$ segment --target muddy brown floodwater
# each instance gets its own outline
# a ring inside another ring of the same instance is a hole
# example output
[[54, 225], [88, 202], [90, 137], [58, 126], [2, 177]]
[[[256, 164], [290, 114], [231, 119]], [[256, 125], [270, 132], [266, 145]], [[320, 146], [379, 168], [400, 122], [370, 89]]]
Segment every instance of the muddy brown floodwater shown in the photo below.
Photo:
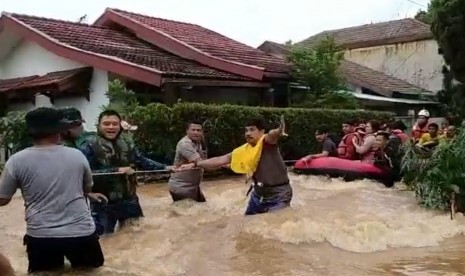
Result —
[[[465, 275], [465, 239], [462, 235], [465, 231], [465, 218], [460, 214], [451, 222], [449, 215], [425, 210], [417, 206], [413, 194], [398, 187], [394, 189], [388, 189], [369, 181], [345, 183], [335, 179], [290, 175], [295, 195], [290, 209], [279, 212], [255, 216], [243, 216], [246, 203], [245, 193], [248, 187], [243, 183], [243, 178], [224, 179], [204, 182], [203, 187], [208, 203], [201, 204], [188, 201], [172, 204], [165, 184], [146, 185], [140, 188], [139, 192], [146, 217], [139, 223], [101, 240], [106, 258], [106, 266], [87, 275], [163, 275], [215, 276], [226, 275], [236, 276], [245, 275], [394, 275]], [[26, 274], [27, 260], [22, 240], [25, 229], [23, 200], [17, 194], [9, 206], [0, 209], [0, 251], [6, 254], [19, 275]], [[84, 273], [71, 273], [64, 271], [63, 275], [81, 275]]]

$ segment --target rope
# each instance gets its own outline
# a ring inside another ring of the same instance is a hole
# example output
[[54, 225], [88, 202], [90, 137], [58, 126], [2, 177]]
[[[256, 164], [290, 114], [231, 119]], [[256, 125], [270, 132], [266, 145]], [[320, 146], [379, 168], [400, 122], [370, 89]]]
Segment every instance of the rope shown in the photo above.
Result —
[[[167, 169], [163, 169], [161, 170], [140, 170], [134, 171], [134, 174], [142, 174], [161, 173], [170, 173], [174, 171]], [[108, 172], [104, 173], [93, 173], [92, 176], [100, 176], [119, 175], [123, 175], [126, 173], [122, 172]], [[285, 164], [290, 163], [294, 163], [299, 160], [285, 160], [284, 162]], [[191, 170], [197, 170], [201, 168], [191, 168], [193, 169], [188, 169]]]

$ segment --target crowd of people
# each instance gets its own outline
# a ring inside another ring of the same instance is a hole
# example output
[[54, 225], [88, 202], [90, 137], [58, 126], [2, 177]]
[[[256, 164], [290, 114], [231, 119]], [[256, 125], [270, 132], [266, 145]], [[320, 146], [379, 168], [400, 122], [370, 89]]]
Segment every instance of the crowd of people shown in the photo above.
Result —
[[[203, 171], [229, 166], [234, 170], [251, 176], [251, 194], [245, 214], [250, 215], [263, 213], [289, 207], [293, 195], [284, 161], [280, 153], [277, 142], [285, 133], [283, 120], [278, 128], [265, 132], [267, 125], [263, 117], [251, 118], [245, 126], [245, 144], [226, 155], [207, 159], [207, 152], [204, 145], [203, 124], [197, 120], [186, 123], [186, 135], [182, 137], [176, 147], [175, 161], [172, 167], [145, 157], [134, 143], [130, 133], [137, 128], [124, 121], [118, 112], [111, 110], [104, 111], [99, 115], [96, 135], [84, 136], [83, 119], [80, 111], [74, 108], [56, 109], [43, 107], [28, 112], [25, 118], [28, 133], [32, 139], [32, 144], [11, 156], [5, 164], [0, 181], [0, 206], [8, 205], [19, 188], [25, 203], [26, 234], [23, 239], [29, 263], [28, 268], [29, 273], [62, 270], [65, 258], [70, 262], [73, 269], [93, 269], [104, 265], [104, 255], [99, 242], [100, 237], [114, 232], [117, 225], [121, 227], [134, 223], [144, 216], [137, 192], [137, 170], [165, 171], [171, 173], [168, 188], [173, 201], [189, 199], [201, 202], [207, 201], [200, 188]], [[7, 275], [13, 270], [7, 259], [0, 254], [0, 275]]]
[[[209, 158], [204, 142], [203, 123], [195, 120], [186, 123], [186, 135], [180, 139], [176, 147], [173, 166], [169, 166], [150, 159], [137, 148], [131, 134], [137, 127], [125, 122], [118, 112], [111, 110], [104, 111], [99, 115], [96, 135], [84, 136], [84, 121], [79, 110], [72, 108], [58, 110], [51, 108], [38, 108], [27, 113], [26, 118], [27, 131], [34, 143], [10, 157], [6, 163], [0, 179], [0, 206], [6, 206], [19, 188], [25, 201], [27, 230], [24, 239], [29, 263], [28, 272], [52, 271], [63, 269], [65, 256], [75, 269], [92, 269], [104, 265], [104, 255], [99, 242], [100, 237], [114, 232], [117, 225], [121, 228], [128, 224], [137, 223], [144, 215], [137, 193], [137, 170], [146, 170], [170, 172], [168, 190], [173, 202], [188, 199], [200, 202], [207, 202], [200, 188], [204, 170], [213, 170], [227, 166], [237, 173], [246, 174], [250, 180], [250, 196], [245, 215], [253, 215], [289, 207], [293, 194], [286, 167], [277, 144], [280, 136], [286, 136], [284, 118], [278, 127], [266, 133], [267, 123], [262, 117], [252, 118], [244, 125], [245, 144], [222, 156]], [[306, 156], [307, 161], [328, 156], [371, 163], [392, 172], [394, 181], [400, 174], [398, 153], [399, 145], [412, 141], [422, 148], [430, 148], [454, 138], [455, 126], [446, 123], [440, 128], [436, 123], [429, 123], [429, 112], [422, 110], [412, 131], [411, 137], [407, 134], [405, 125], [399, 121], [383, 125], [375, 120], [364, 123], [349, 121], [342, 124], [343, 137], [339, 141], [326, 126], [319, 126], [315, 134], [323, 152]], [[0, 275], [7, 275], [13, 270], [7, 260], [0, 253]]]
[[440, 128], [438, 124], [430, 122], [430, 113], [426, 110], [422, 110], [418, 113], [417, 120], [409, 134], [405, 125], [402, 121], [389, 122], [384, 124], [375, 120], [369, 121], [365, 123], [354, 120], [345, 121], [342, 125], [343, 138], [339, 140], [337, 136], [330, 134], [330, 128], [325, 125], [318, 127], [315, 133], [316, 140], [322, 145], [322, 152], [306, 156], [303, 160], [310, 161], [313, 159], [325, 157], [336, 157], [351, 160], [357, 160], [377, 166], [389, 172], [392, 177], [392, 181], [400, 180], [401, 174], [400, 170], [402, 154], [401, 145], [410, 143], [423, 151], [430, 151], [440, 144], [448, 142], [454, 138], [456, 133], [456, 129], [451, 116], [447, 117], [443, 122]]

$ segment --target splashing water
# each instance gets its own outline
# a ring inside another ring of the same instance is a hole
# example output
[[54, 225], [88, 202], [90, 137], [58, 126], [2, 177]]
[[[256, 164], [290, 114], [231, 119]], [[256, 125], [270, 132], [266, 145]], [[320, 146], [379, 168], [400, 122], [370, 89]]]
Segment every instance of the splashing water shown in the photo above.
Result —
[[[227, 179], [204, 182], [203, 187], [208, 202], [203, 204], [190, 201], [172, 202], [165, 185], [150, 185], [139, 188], [139, 192], [146, 217], [142, 220], [114, 234], [101, 239], [106, 259], [105, 267], [87, 275], [334, 275], [459, 275], [465, 268], [461, 261], [465, 253], [465, 238], [459, 236], [465, 232], [465, 218], [459, 214], [453, 222], [447, 214], [428, 211], [418, 207], [412, 193], [399, 188], [389, 189], [370, 181], [359, 181], [348, 183], [335, 179], [290, 175], [294, 191], [293, 208], [274, 213], [244, 217], [243, 213], [247, 204], [245, 193], [248, 187], [244, 185], [242, 178]], [[27, 267], [27, 257], [21, 240], [25, 229], [23, 204], [21, 197], [17, 194], [9, 206], [0, 209], [0, 230], [2, 234], [0, 241], [0, 251], [8, 257], [19, 275], [25, 275]], [[65, 274], [82, 275], [82, 273], [64, 271]]]

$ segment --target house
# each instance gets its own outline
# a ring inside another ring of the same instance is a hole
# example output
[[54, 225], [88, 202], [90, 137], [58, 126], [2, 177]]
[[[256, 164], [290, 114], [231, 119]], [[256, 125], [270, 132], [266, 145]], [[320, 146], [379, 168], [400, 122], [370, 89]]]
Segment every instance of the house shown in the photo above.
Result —
[[[431, 33], [428, 25], [414, 19], [409, 18], [400, 20], [378, 23], [322, 32], [295, 44], [296, 47], [311, 47], [330, 35], [344, 50], [344, 59], [340, 68], [342, 75], [345, 79], [348, 87], [363, 104], [368, 107], [393, 111], [399, 114], [406, 115], [409, 109], [417, 110], [424, 108], [434, 109], [437, 103], [431, 100], [425, 100], [419, 99], [418, 95], [429, 98], [435, 95], [442, 87], [442, 67], [444, 63], [442, 56], [438, 54], [438, 46]], [[270, 41], [266, 41], [257, 48], [282, 59], [286, 56], [287, 47], [281, 44]]]
[[[74, 106], [80, 109], [87, 122], [95, 122], [101, 107], [109, 102], [105, 94], [108, 88], [108, 82], [114, 79], [120, 79], [139, 96], [172, 105], [180, 99], [187, 101], [265, 105], [269, 104], [282, 105], [287, 104], [288, 66], [283, 60], [197, 25], [156, 18], [115, 9], [107, 9], [95, 23], [91, 25], [33, 16], [5, 13], [0, 18], [0, 103], [5, 110], [27, 110], [39, 106]], [[94, 123], [85, 126], [92, 131]]]
[[326, 36], [332, 36], [337, 44], [342, 46], [345, 50], [345, 59], [383, 73], [406, 81], [414, 85], [433, 92], [436, 92], [442, 89], [442, 68], [444, 64], [443, 58], [438, 52], [438, 44], [434, 39], [429, 25], [411, 18], [371, 24], [370, 24], [335, 30], [321, 32], [298, 43], [298, 45], [309, 47], [313, 45]]

